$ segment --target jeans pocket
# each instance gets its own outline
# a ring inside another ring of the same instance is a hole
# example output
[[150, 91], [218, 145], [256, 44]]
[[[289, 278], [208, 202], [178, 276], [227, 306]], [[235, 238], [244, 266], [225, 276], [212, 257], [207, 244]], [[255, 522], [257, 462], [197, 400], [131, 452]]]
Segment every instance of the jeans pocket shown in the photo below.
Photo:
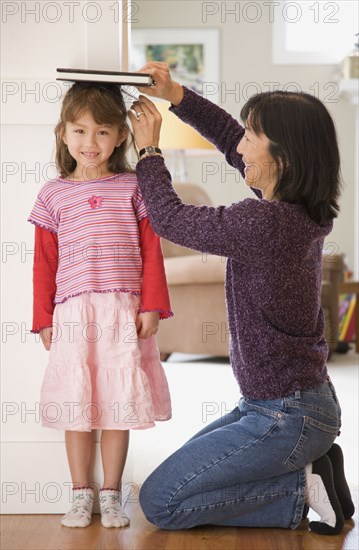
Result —
[[332, 392], [332, 396], [334, 400], [337, 405], [339, 413], [339, 416], [341, 416], [341, 408], [337, 395], [335, 388], [330, 379], [328, 379], [328, 384]]
[[339, 429], [339, 425], [329, 425], [314, 419], [308, 416], [303, 416], [303, 420], [301, 432], [297, 442], [294, 448], [286, 460], [285, 465], [289, 471], [293, 471], [297, 470], [312, 462], [324, 454], [330, 447], [338, 434]]
[[247, 443], [252, 443], [256, 441], [264, 439], [276, 429], [278, 425], [282, 423], [285, 416], [285, 413], [278, 409], [283, 408], [283, 403], [271, 403], [267, 401], [262, 401], [246, 399], [241, 405], [240, 409], [242, 413], [244, 413], [240, 421], [240, 424], [247, 435]]

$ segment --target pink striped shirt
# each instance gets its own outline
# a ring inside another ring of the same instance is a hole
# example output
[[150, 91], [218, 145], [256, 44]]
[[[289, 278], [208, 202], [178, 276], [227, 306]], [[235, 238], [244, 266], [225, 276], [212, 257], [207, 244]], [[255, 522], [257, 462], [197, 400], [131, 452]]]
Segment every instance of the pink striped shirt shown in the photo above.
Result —
[[138, 224], [141, 219], [148, 216], [137, 182], [136, 175], [132, 173], [124, 173], [96, 180], [86, 181], [74, 181], [56, 178], [45, 183], [38, 194], [34, 207], [27, 221], [58, 234], [59, 258], [56, 280], [57, 289], [54, 303], [62, 303], [69, 297], [86, 292], [98, 292], [121, 291], [141, 294], [142, 264]]

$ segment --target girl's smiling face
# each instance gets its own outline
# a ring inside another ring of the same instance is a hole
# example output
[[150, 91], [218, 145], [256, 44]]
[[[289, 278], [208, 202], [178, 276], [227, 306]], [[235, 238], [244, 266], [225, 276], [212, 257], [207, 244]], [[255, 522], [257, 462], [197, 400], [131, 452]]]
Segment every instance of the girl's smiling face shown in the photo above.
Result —
[[273, 200], [273, 191], [277, 181], [277, 171], [276, 164], [269, 152], [270, 141], [264, 133], [258, 134], [254, 133], [250, 128], [246, 127], [244, 135], [237, 147], [237, 152], [242, 155], [243, 161], [245, 164], [245, 180], [248, 185], [254, 188], [262, 190], [262, 197], [268, 200]]
[[128, 133], [127, 129], [121, 132], [117, 126], [109, 124], [98, 124], [89, 113], [84, 113], [73, 122], [66, 122], [65, 129], [62, 139], [67, 146], [70, 154], [75, 160], [77, 164], [76, 169], [72, 175], [72, 179], [81, 180], [96, 179], [110, 175], [107, 164], [115, 148], [118, 147], [126, 140]]

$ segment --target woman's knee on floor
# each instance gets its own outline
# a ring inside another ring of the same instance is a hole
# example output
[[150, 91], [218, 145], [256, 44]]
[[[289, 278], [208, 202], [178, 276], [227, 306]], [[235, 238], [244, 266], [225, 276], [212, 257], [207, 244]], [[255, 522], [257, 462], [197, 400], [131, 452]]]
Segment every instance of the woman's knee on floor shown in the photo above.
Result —
[[147, 520], [162, 529], [174, 529], [178, 528], [173, 525], [173, 513], [175, 509], [175, 506], [169, 504], [162, 491], [159, 483], [151, 478], [151, 475], [143, 484], [140, 490], [139, 497], [140, 506]]

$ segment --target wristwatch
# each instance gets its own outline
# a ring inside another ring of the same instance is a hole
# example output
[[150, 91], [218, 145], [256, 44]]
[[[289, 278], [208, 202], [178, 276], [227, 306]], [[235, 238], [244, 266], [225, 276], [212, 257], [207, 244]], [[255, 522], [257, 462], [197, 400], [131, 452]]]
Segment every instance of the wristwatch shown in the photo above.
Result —
[[157, 147], [151, 146], [147, 146], [145, 147], [139, 151], [139, 156], [141, 157], [146, 154], [147, 155], [162, 154], [162, 150]]

